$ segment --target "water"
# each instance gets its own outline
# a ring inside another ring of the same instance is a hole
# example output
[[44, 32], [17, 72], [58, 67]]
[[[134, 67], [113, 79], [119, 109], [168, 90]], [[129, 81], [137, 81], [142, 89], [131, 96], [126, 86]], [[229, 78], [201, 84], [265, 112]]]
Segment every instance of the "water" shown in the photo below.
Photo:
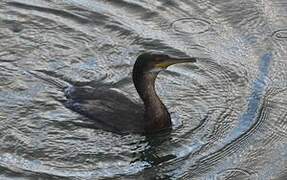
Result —
[[[128, 0], [1, 0], [0, 5], [0, 138], [0, 179], [191, 179], [286, 179], [287, 143], [287, 80], [287, 25], [287, 3], [282, 0], [268, 1], [264, 0], [232, 1], [198, 0], [192, 1]], [[156, 85], [157, 92], [168, 108], [173, 120], [173, 130], [171, 134], [159, 134], [151, 137], [138, 135], [121, 135], [101, 130], [78, 126], [76, 122], [86, 122], [84, 117], [65, 108], [57, 99], [65, 98], [63, 92], [54, 86], [28, 73], [34, 71], [63, 83], [98, 85], [105, 84], [119, 89], [136, 101], [140, 101], [131, 81], [132, 66], [137, 56], [143, 51], [158, 51], [166, 53], [175, 53], [206, 58], [192, 65], [188, 64], [175, 65], [159, 75]]]

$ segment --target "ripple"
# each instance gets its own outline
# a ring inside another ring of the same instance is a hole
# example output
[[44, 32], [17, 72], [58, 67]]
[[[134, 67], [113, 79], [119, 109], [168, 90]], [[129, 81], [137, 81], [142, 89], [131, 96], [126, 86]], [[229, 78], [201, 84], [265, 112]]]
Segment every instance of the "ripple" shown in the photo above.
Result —
[[23, 9], [36, 11], [57, 15], [55, 16], [63, 17], [67, 19], [71, 19], [78, 22], [85, 24], [90, 22], [89, 20], [83, 17], [76, 14], [75, 14], [62, 10], [55, 9], [47, 7], [37, 6], [29, 4], [27, 4], [19, 2], [10, 2], [6, 4], [9, 4], [10, 6], [14, 6], [14, 7]]
[[210, 22], [206, 20], [197, 18], [183, 18], [175, 21], [171, 24], [172, 28], [177, 32], [185, 34], [199, 34], [204, 33], [210, 30], [210, 26], [211, 26]]
[[218, 173], [217, 175], [216, 173], [216, 179], [220, 179], [218, 180], [225, 179], [253, 179], [258, 176], [252, 176], [255, 174], [248, 171], [248, 170], [237, 168], [230, 168]]
[[0, 71], [0, 86], [6, 86], [11, 84], [15, 81], [15, 77], [10, 73], [4, 72], [3, 69], [1, 73]]
[[280, 89], [278, 90], [271, 90], [268, 92], [268, 96], [266, 97], [266, 101], [265, 106], [269, 108], [270, 110], [272, 107], [273, 111], [270, 111], [270, 119], [272, 119], [272, 121], [267, 121], [267, 126], [265, 127], [275, 133], [281, 137], [287, 138], [287, 125], [286, 121], [287, 115], [287, 110], [286, 105], [287, 103], [284, 97], [286, 97], [287, 95], [286, 89]]
[[272, 35], [273, 38], [277, 40], [287, 40], [287, 29], [279, 29], [281, 30], [274, 31]]
[[21, 32], [24, 28], [24, 27], [20, 22], [9, 20], [2, 20], [2, 22], [0, 22], [0, 26], [3, 25], [3, 27], [10, 29], [12, 32], [16, 33]]

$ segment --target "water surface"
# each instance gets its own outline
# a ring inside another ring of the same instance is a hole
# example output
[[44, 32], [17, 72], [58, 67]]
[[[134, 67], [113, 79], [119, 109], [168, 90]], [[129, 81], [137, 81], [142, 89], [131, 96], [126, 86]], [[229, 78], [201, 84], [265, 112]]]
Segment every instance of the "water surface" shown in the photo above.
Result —
[[[287, 3], [282, 0], [269, 1], [261, 0], [232, 1], [198, 0], [191, 1], [133, 0], [1, 0], [0, 6], [0, 179], [182, 179], [286, 179], [287, 143], [287, 47]], [[132, 82], [131, 73], [136, 57], [144, 51], [158, 51], [171, 54], [181, 54], [206, 58], [192, 65], [188, 64], [175, 65], [159, 75], [156, 85], [157, 91], [171, 113], [174, 128], [170, 134], [158, 134], [154, 136], [128, 135], [120, 135], [102, 130], [79, 126], [86, 118], [64, 107], [58, 100], [65, 98], [62, 90], [34, 76], [30, 72], [38, 72], [41, 76], [65, 84], [90, 85], [96, 87], [104, 84], [118, 89], [135, 101], [140, 101]]]

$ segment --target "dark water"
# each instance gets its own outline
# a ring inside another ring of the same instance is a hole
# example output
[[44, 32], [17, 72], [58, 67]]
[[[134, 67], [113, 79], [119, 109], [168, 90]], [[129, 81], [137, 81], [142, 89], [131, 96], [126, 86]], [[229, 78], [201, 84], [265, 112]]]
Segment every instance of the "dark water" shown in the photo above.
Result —
[[[287, 2], [283, 0], [221, 0], [186, 0], [180, 1], [160, 0], [1, 0], [0, 5], [0, 167], [0, 179], [158, 179], [273, 179], [287, 179], [287, 19]], [[55, 99], [64, 98], [64, 92], [28, 73], [37, 70], [42, 71], [42, 75], [63, 82], [95, 85], [105, 83], [119, 89], [135, 100], [139, 100], [131, 80], [131, 70], [136, 57], [143, 51], [160, 51], [168, 53], [178, 53], [207, 58], [193, 65], [186, 64], [170, 67], [168, 71], [161, 73], [156, 83], [157, 91], [170, 111], [173, 122], [173, 130], [171, 134], [148, 137], [137, 135], [119, 135], [101, 130], [77, 126], [74, 122], [83, 122], [86, 118], [67, 109]]]

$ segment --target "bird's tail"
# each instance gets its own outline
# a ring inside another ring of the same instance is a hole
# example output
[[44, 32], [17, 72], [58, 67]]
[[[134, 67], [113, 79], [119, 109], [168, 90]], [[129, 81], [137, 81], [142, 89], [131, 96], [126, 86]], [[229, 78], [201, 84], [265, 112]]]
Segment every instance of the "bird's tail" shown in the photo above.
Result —
[[51, 75], [49, 74], [51, 73], [47, 73], [47, 71], [38, 70], [34, 70], [32, 71], [28, 71], [29, 73], [30, 74], [35, 77], [46, 82], [54, 87], [55, 87], [62, 91], [71, 86], [71, 84], [61, 79], [55, 77]]

